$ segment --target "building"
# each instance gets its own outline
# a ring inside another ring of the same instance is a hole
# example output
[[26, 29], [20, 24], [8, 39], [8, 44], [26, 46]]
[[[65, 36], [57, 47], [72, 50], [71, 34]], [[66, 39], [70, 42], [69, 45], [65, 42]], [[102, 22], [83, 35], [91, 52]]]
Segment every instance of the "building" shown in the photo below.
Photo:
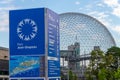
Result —
[[9, 73], [9, 62], [8, 49], [3, 47], [0, 47], [0, 80], [8, 80], [9, 76], [8, 77]]
[[80, 54], [88, 54], [93, 50], [94, 46], [99, 46], [102, 51], [107, 51], [107, 49], [113, 46], [116, 46], [116, 44], [114, 40], [114, 39], [109, 31], [105, 25], [104, 25], [100, 22], [94, 18], [90, 16], [84, 14], [71, 12], [66, 13], [60, 14], [60, 41], [61, 41], [60, 43], [61, 47], [60, 45], [60, 50], [67, 50], [67, 47], [70, 45], [76, 43], [74, 42], [79, 42], [80, 44]]

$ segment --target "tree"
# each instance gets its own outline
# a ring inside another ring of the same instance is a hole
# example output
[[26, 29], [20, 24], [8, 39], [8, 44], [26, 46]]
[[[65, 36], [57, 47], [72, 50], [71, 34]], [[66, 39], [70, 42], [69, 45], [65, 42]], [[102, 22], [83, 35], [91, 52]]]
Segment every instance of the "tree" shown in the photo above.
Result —
[[75, 75], [74, 73], [74, 79], [72, 80], [78, 80], [77, 77], [76, 73]]
[[111, 68], [117, 71], [118, 67], [119, 69], [120, 61], [120, 48], [118, 47], [114, 47], [116, 46], [109, 48], [106, 55], [110, 55], [109, 54], [113, 55], [114, 61], [114, 62], [111, 66]]
[[73, 73], [70, 69], [69, 74], [69, 80], [73, 80]]
[[[98, 78], [99, 69], [98, 71], [99, 68], [100, 67], [104, 64], [101, 64], [101, 62], [103, 62], [104, 55], [102, 51], [98, 50], [94, 50], [91, 52], [91, 56], [90, 63], [87, 70], [86, 75], [86, 76], [88, 80], [92, 80], [96, 78], [97, 80]], [[101, 66], [99, 66], [100, 63]]]
[[116, 80], [120, 80], [120, 68], [118, 69], [117, 70], [114, 75]]
[[66, 78], [66, 77], [62, 71], [61, 72], [61, 80], [67, 79]]
[[114, 47], [112, 47], [108, 49], [107, 54], [111, 54], [115, 56], [120, 56], [120, 48], [118, 47], [112, 46]]
[[89, 65], [87, 68], [86, 72], [86, 76], [87, 80], [95, 80], [93, 79], [102, 80], [120, 80], [120, 62], [119, 64], [120, 60], [120, 48], [118, 47], [112, 47], [110, 48], [109, 48], [107, 52], [106, 53], [106, 54], [99, 50], [95, 50], [91, 52], [91, 57]]
[[77, 77], [76, 73], [75, 75], [70, 69], [69, 74], [69, 80], [78, 80]]
[[114, 75], [113, 77], [114, 71], [112, 69], [108, 68], [113, 62], [114, 60], [113, 61], [113, 56], [109, 54], [108, 55], [104, 55], [106, 54], [102, 51], [98, 50], [93, 50], [91, 53], [91, 57], [89, 66], [88, 67], [86, 72], [86, 76], [87, 80], [95, 80], [93, 79], [102, 80], [114, 80]]

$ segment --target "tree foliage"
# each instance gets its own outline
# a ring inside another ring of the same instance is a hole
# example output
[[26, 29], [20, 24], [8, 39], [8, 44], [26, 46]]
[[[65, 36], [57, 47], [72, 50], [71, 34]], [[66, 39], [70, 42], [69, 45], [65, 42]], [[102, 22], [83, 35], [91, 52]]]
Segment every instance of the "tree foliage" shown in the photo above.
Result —
[[117, 71], [118, 68], [120, 63], [119, 60], [120, 62], [120, 48], [118, 47], [113, 47], [109, 48], [106, 55], [112, 55], [114, 59], [114, 61], [112, 65], [111, 64], [111, 68]]
[[120, 80], [120, 68], [118, 69], [117, 70], [114, 75], [116, 80]]
[[91, 53], [91, 57], [90, 62], [88, 66], [86, 71], [86, 75], [85, 75], [87, 79], [88, 80], [95, 80], [93, 79], [100, 80], [120, 80], [120, 70], [118, 62], [119, 62], [120, 56], [120, 48], [116, 47], [111, 47], [113, 48], [108, 49], [107, 53], [102, 52], [104, 51], [98, 50], [93, 50]]
[[[76, 74], [74, 74], [70, 69], [69, 72], [69, 80], [78, 80], [78, 78]], [[64, 75], [62, 71], [61, 72], [61, 80], [68, 80], [68, 75]]]
[[69, 72], [69, 80], [73, 80], [73, 74], [71, 70]]
[[69, 80], [77, 80], [77, 75], [75, 74], [70, 70], [69, 73]]

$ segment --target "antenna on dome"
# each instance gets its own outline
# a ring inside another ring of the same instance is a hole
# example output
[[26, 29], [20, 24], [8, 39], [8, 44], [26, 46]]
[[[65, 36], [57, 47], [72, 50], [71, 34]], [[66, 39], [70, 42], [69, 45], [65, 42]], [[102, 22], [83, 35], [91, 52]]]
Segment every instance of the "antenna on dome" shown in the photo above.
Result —
[[78, 42], [78, 36], [76, 34], [75, 39], [75, 41]]

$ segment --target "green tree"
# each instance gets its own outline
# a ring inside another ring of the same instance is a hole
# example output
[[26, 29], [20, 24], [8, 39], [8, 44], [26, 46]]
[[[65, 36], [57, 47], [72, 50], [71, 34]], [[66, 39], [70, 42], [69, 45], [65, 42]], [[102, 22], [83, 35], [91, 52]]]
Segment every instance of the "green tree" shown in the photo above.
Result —
[[75, 75], [70, 69], [69, 74], [69, 80], [78, 80], [76, 73]]
[[[100, 67], [104, 64], [101, 64], [101, 61], [103, 61], [104, 55], [102, 51], [98, 50], [94, 50], [91, 52], [91, 56], [90, 63], [87, 70], [86, 75], [86, 76], [88, 80], [92, 80], [96, 78], [97, 79], [98, 79], [98, 75], [99, 71], [99, 69], [98, 71], [99, 67]], [[99, 66], [100, 63], [101, 66]]]
[[76, 73], [75, 75], [74, 73], [73, 80], [78, 80]]
[[66, 78], [66, 77], [62, 71], [61, 72], [61, 80], [67, 79]]
[[114, 59], [112, 55], [111, 54], [105, 55], [106, 54], [102, 51], [98, 50], [93, 50], [91, 53], [91, 57], [89, 66], [88, 67], [86, 72], [86, 76], [87, 80], [95, 80], [93, 79], [102, 80], [114, 80], [114, 75], [113, 77], [114, 71], [110, 68], [109, 67], [113, 62], [114, 60], [112, 59]]
[[106, 80], [106, 74], [107, 70], [105, 68], [101, 68], [103, 69], [99, 70], [98, 75], [98, 80]]
[[114, 75], [116, 80], [120, 80], [120, 68], [118, 69], [117, 70]]
[[117, 71], [118, 67], [119, 69], [120, 61], [120, 48], [118, 47], [113, 47], [109, 48], [106, 55], [110, 55], [108, 54], [113, 55], [114, 61], [113, 65], [112, 63], [110, 67], [115, 70]]
[[93, 79], [102, 80], [120, 80], [120, 66], [119, 68], [120, 64], [120, 48], [118, 47], [113, 47], [109, 48], [107, 52], [106, 53], [106, 54], [99, 50], [95, 50], [91, 52], [91, 57], [89, 65], [86, 71], [86, 76], [87, 80], [95, 80]]
[[112, 47], [108, 49], [107, 54], [111, 54], [115, 56], [120, 56], [120, 48], [118, 47], [112, 46], [114, 47]]
[[69, 74], [69, 80], [73, 80], [73, 73], [70, 69]]

